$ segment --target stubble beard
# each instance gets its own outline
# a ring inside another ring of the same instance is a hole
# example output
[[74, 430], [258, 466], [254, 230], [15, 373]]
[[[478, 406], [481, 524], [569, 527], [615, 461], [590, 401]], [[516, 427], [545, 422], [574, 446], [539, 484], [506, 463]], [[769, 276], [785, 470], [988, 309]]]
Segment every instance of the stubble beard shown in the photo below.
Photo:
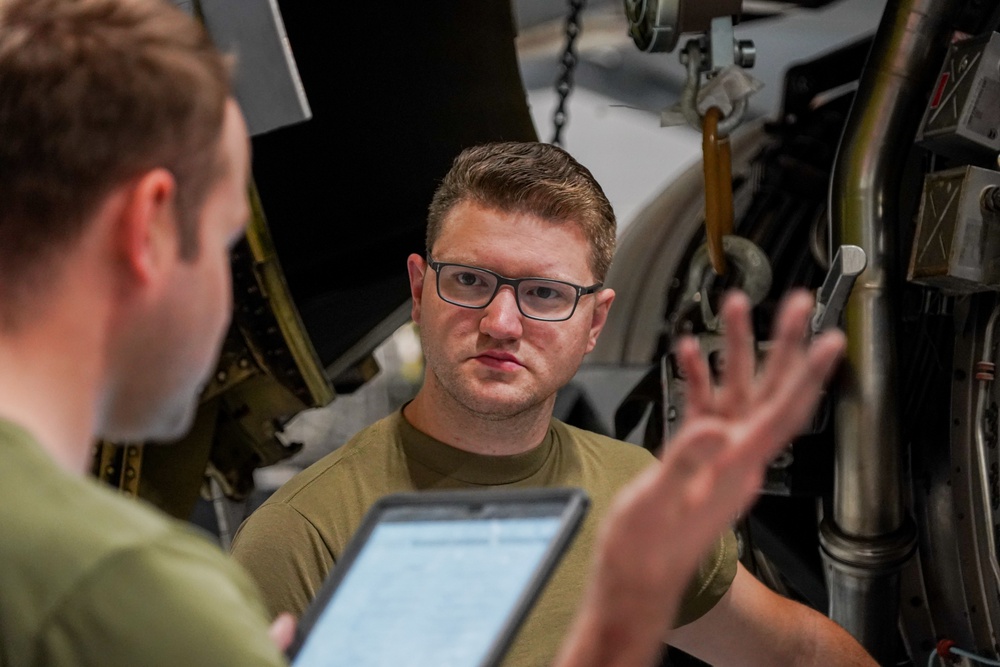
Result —
[[[540, 397], [529, 390], [519, 389], [501, 381], [486, 383], [462, 372], [462, 367], [453, 368], [449, 371], [429, 369], [437, 385], [461, 409], [481, 420], [495, 422], [504, 421], [543, 409], [547, 397]], [[490, 392], [489, 383], [497, 388], [498, 392]]]

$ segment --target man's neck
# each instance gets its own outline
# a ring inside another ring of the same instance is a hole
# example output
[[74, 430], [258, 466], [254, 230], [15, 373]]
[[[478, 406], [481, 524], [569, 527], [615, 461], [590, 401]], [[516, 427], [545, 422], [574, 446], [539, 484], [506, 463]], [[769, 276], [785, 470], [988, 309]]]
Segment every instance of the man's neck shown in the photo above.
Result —
[[93, 454], [95, 425], [97, 420], [102, 365], [106, 362], [102, 339], [102, 324], [107, 314], [83, 298], [73, 299], [68, 298], [37, 306], [15, 331], [0, 332], [0, 416], [27, 430], [58, 465], [73, 473], [84, 474], [89, 471]]
[[0, 345], [0, 367], [4, 368], [4, 380], [0, 380], [0, 418], [8, 420], [27, 430], [59, 466], [76, 474], [85, 474], [89, 468], [94, 444], [92, 435], [94, 420], [93, 411], [85, 409], [89, 402], [80, 398], [90, 393], [76, 370], [66, 359], [48, 358], [20, 354], [10, 348]]
[[442, 392], [430, 391], [425, 383], [414, 399], [404, 407], [404, 416], [416, 429], [452, 447], [479, 454], [495, 456], [506, 456], [523, 453], [537, 447], [543, 440], [551, 422], [554, 397], [540, 405], [510, 417], [494, 418], [472, 412]]

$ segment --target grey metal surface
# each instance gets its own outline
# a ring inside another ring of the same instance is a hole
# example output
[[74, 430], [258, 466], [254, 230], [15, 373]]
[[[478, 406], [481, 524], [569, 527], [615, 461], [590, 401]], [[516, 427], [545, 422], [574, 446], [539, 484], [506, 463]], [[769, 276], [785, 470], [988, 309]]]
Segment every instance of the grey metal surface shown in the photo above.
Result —
[[286, 34], [277, 0], [199, 0], [201, 13], [206, 27], [216, 44], [223, 50], [234, 55], [236, 59], [234, 82], [235, 93], [244, 114], [251, 137], [311, 119], [312, 114]]

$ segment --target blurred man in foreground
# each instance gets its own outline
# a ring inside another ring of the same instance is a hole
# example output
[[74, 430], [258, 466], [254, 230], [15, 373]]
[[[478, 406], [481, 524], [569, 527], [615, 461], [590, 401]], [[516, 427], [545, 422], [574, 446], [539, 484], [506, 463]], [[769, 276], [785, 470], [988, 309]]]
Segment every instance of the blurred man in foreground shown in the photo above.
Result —
[[231, 96], [228, 66], [195, 20], [160, 0], [0, 0], [0, 493], [0, 665], [281, 665], [292, 625], [283, 618], [269, 638], [267, 616], [252, 581], [206, 537], [141, 502], [126, 498], [88, 477], [97, 437], [120, 441], [176, 439], [190, 427], [201, 388], [214, 367], [231, 311], [229, 248], [242, 236], [248, 217], [249, 142], [241, 113]]

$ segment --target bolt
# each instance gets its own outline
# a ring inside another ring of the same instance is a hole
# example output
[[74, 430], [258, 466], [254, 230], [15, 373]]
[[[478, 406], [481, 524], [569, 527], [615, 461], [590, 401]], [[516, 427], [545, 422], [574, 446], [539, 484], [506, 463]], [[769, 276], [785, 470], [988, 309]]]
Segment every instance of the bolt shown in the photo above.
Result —
[[1000, 187], [994, 186], [989, 186], [982, 191], [980, 202], [983, 211], [995, 213], [1000, 212]]
[[734, 46], [734, 62], [739, 66], [745, 68], [750, 68], [754, 66], [756, 58], [756, 49], [752, 40], [738, 40]]

